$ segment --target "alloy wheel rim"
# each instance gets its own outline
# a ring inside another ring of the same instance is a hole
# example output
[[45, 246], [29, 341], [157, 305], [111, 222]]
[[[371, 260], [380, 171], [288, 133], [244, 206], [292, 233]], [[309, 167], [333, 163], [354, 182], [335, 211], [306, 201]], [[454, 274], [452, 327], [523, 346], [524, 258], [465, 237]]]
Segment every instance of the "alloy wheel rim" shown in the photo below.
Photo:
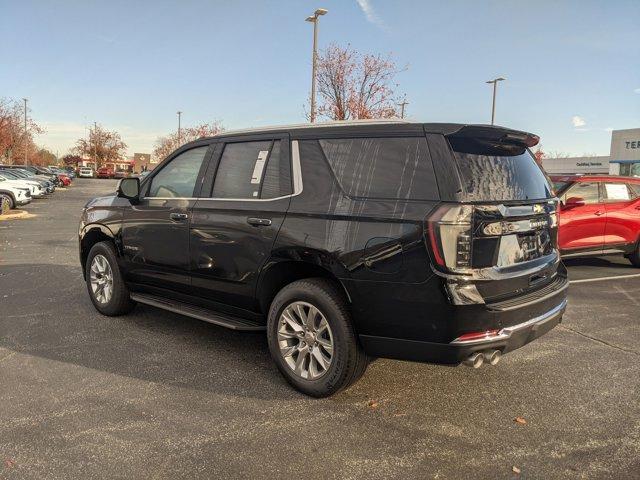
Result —
[[93, 258], [90, 270], [90, 286], [95, 299], [101, 304], [105, 304], [109, 302], [113, 293], [113, 273], [110, 265], [107, 259], [103, 255], [99, 254]]
[[279, 319], [277, 338], [281, 356], [290, 369], [298, 376], [307, 380], [315, 380], [326, 374], [332, 362], [334, 346], [332, 332], [324, 314], [316, 307], [309, 303], [300, 301], [296, 301], [288, 305], [282, 312]]

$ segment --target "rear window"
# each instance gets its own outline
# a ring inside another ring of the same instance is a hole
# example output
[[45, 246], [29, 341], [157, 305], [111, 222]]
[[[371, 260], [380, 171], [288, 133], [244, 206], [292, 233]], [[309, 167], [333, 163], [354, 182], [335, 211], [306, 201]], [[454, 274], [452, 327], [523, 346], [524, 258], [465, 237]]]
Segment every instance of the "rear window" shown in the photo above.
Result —
[[463, 186], [469, 201], [529, 200], [549, 198], [553, 196], [551, 184], [528, 150], [524, 147], [513, 144], [500, 144], [478, 140], [466, 137], [448, 137], [462, 178]]
[[318, 140], [328, 162], [343, 190], [349, 195], [355, 197], [391, 199], [426, 200], [439, 198], [433, 167], [428, 153], [426, 139], [422, 137], [406, 137], [402, 138], [370, 138], [328, 139]]

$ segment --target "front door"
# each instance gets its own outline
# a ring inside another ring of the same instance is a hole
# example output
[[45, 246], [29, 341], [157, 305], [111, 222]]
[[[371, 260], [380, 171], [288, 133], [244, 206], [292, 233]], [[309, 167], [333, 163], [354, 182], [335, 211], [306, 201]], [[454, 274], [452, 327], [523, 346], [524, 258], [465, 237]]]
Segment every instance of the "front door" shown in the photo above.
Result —
[[[216, 152], [210, 171], [215, 173], [210, 180], [205, 180], [201, 197], [194, 206], [190, 232], [192, 280], [193, 293], [207, 300], [237, 308], [253, 311], [255, 291], [260, 270], [270, 256], [272, 246], [288, 209], [292, 192], [292, 179], [290, 163], [288, 136], [261, 136], [227, 140]], [[204, 191], [208, 187], [209, 196]]]
[[560, 212], [559, 242], [561, 250], [599, 250], [603, 249], [606, 219], [606, 210], [600, 194], [598, 182], [577, 182], [562, 195], [562, 202]]
[[177, 152], [173, 158], [160, 166], [158, 170], [153, 172], [143, 184], [140, 203], [124, 210], [122, 233], [123, 249], [128, 281], [145, 286], [153, 286], [189, 294], [190, 279], [189, 270], [189, 230], [192, 208], [195, 203], [195, 193], [203, 176], [209, 146], [204, 144], [197, 147]]

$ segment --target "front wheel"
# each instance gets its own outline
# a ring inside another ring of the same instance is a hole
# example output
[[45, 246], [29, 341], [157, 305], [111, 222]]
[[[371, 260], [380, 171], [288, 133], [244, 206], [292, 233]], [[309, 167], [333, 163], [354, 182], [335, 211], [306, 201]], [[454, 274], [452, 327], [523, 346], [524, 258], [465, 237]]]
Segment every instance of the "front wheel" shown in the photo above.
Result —
[[10, 210], [15, 208], [15, 205], [13, 200], [11, 196], [3, 193], [0, 193], [0, 202], [5, 203], [8, 205], [8, 209]]
[[358, 341], [344, 297], [338, 288], [330, 281], [319, 278], [296, 281], [286, 286], [277, 294], [270, 307], [267, 326], [267, 333], [270, 352], [278, 368], [288, 382], [298, 390], [313, 397], [324, 397], [329, 396], [354, 383], [364, 372], [368, 363], [367, 358]]
[[639, 241], [634, 252], [632, 253], [627, 257], [634, 266], [640, 268], [640, 241]]
[[87, 258], [85, 276], [89, 295], [96, 309], [101, 313], [108, 316], [118, 316], [129, 312], [136, 305], [130, 298], [129, 291], [124, 282], [118, 267], [116, 253], [113, 245], [109, 242], [99, 242], [92, 247]]

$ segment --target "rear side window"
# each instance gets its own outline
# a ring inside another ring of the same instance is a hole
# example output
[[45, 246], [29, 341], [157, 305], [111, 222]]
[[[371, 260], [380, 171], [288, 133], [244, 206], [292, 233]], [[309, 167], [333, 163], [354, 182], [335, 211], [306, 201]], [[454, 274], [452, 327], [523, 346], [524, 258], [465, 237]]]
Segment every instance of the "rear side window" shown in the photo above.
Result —
[[628, 184], [628, 186], [631, 192], [633, 200], [634, 199], [640, 197], [640, 184], [636, 184], [632, 183], [633, 184]]
[[439, 198], [433, 166], [428, 153], [426, 139], [422, 137], [408, 137], [404, 138], [374, 138], [328, 139], [318, 140], [328, 162], [343, 190], [350, 196], [387, 199], [399, 199], [426, 200]]
[[623, 183], [604, 183], [605, 190], [605, 196], [606, 200], [611, 201], [627, 201], [632, 198], [627, 184]]
[[289, 195], [291, 191], [291, 172], [288, 158], [282, 158], [280, 140], [272, 141], [265, 141], [230, 143], [225, 145], [215, 178], [212, 195], [213, 198], [254, 199], [266, 199]]
[[447, 137], [451, 146], [462, 178], [462, 183], [469, 200], [473, 201], [528, 200], [549, 198], [553, 196], [552, 188], [547, 178], [526, 148], [513, 144], [499, 144], [466, 137]]

